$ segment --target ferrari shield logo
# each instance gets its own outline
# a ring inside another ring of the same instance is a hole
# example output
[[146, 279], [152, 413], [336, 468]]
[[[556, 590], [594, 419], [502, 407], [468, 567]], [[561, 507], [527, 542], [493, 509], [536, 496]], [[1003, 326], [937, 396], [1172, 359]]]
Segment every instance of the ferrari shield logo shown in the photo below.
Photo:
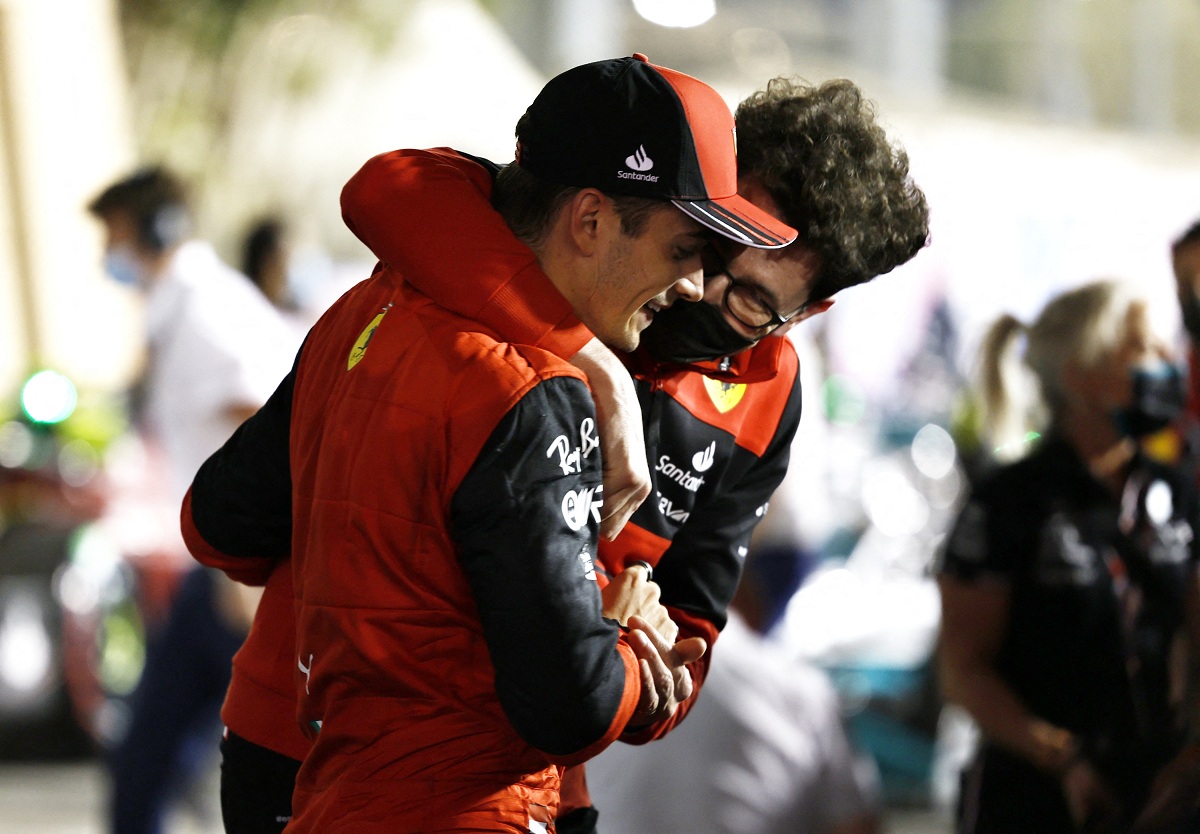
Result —
[[349, 354], [347, 365], [347, 370], [353, 369], [364, 357], [369, 343], [387, 311], [386, 309], [373, 318], [364, 330], [360, 333]]
[[705, 377], [703, 380], [705, 388], [712, 402], [719, 412], [724, 413], [729, 411], [738, 405], [745, 393], [746, 385], [726, 382]]

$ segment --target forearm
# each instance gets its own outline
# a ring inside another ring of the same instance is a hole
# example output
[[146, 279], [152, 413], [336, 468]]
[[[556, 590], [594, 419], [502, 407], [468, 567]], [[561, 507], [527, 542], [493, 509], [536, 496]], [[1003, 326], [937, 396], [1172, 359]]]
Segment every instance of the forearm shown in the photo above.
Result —
[[[596, 402], [598, 420], [601, 424], [619, 412], [640, 415], [640, 407], [632, 377], [619, 358], [594, 336], [569, 359], [570, 363], [586, 374]], [[640, 435], [640, 416], [637, 421]]]
[[587, 375], [595, 403], [603, 464], [603, 502], [600, 535], [611, 541], [650, 493], [651, 483], [644, 438], [640, 404], [632, 377], [620, 360], [594, 336], [569, 361]]
[[943, 662], [941, 669], [943, 692], [948, 701], [958, 704], [970, 714], [987, 740], [1012, 752], [1048, 773], [1059, 773], [1078, 753], [1078, 741], [1070, 731], [1052, 724], [1033, 714], [1002, 679], [991, 668], [984, 666], [954, 668]]
[[249, 631], [263, 593], [263, 587], [253, 587], [237, 582], [226, 576], [217, 575], [214, 585], [214, 591], [217, 609], [228, 626], [236, 632], [244, 634]]

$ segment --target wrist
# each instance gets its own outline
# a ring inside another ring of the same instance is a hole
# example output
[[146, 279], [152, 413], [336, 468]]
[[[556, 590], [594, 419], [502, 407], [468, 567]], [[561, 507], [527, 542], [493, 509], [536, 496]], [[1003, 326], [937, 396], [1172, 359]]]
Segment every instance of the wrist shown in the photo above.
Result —
[[1061, 777], [1084, 759], [1081, 741], [1072, 732], [1036, 719], [1031, 728], [1032, 748], [1027, 755], [1034, 765], [1044, 772], [1053, 776]]
[[1087, 759], [1081, 747], [1077, 743], [1075, 747], [1055, 770], [1055, 775], [1061, 780], [1066, 779], [1071, 772], [1076, 768], [1087, 763]]

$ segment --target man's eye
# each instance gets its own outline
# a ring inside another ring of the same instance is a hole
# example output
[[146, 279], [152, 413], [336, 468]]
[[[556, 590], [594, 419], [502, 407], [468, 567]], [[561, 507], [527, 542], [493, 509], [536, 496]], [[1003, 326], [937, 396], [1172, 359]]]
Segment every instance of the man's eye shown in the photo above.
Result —
[[683, 262], [694, 258], [698, 256], [700, 252], [700, 248], [692, 248], [690, 249], [677, 249], [673, 257], [677, 261]]

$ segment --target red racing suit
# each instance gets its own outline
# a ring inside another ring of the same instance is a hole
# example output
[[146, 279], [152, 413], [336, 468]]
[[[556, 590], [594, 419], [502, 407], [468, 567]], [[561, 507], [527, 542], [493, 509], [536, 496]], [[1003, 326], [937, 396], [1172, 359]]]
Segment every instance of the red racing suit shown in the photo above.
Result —
[[[528, 831], [535, 822], [550, 823], [557, 805], [560, 767], [585, 760], [616, 738], [634, 711], [638, 693], [636, 662], [614, 624], [603, 620], [593, 569], [600, 467], [591, 398], [578, 372], [548, 351], [505, 343], [493, 333], [434, 304], [385, 268], [338, 300], [309, 333], [292, 372], [265, 410], [286, 417], [295, 637], [288, 664], [295, 683], [289, 708], [299, 725], [318, 730], [297, 782], [291, 831]], [[200, 557], [262, 580], [280, 554], [277, 543], [256, 560], [237, 529], [240, 518], [228, 516], [203, 483], [237, 501], [244, 485], [263, 473], [218, 453], [198, 476], [185, 513], [201, 533]], [[243, 426], [229, 449], [262, 440], [262, 426]], [[278, 467], [278, 437], [267, 441]]]
[[[650, 562], [681, 636], [699, 635], [714, 643], [734, 591], [752, 530], [786, 470], [789, 446], [801, 413], [796, 354], [787, 339], [769, 338], [729, 361], [684, 367], [660, 367], [640, 354], [628, 357], [643, 408], [655, 490], [615, 542], [601, 541], [597, 574], [602, 583], [634, 559]], [[540, 288], [528, 267], [529, 254], [482, 198], [490, 187], [490, 175], [482, 166], [448, 151], [400, 151], [374, 158], [351, 180], [342, 194], [346, 222], [389, 268], [397, 269], [440, 304], [480, 320], [491, 320], [509, 341], [534, 340], [569, 356], [587, 339], [573, 329], [571, 317], [530, 307]], [[185, 503], [183, 522], [189, 544], [201, 562], [223, 568], [237, 579], [260, 584], [270, 578], [251, 634], [237, 659], [223, 718], [232, 731], [254, 743], [301, 760], [309, 745], [289, 714], [294, 660], [289, 638], [290, 572], [274, 560], [288, 552], [283, 520], [289, 512], [283, 488], [264, 488], [265, 465], [246, 465], [261, 449], [280, 446], [289, 422], [285, 392], [242, 428], [251, 437], [232, 440], [198, 476], [190, 502], [202, 495], [212, 517]], [[257, 473], [247, 481], [256, 514], [280, 520], [254, 532], [220, 505], [232, 502], [232, 493], [213, 474], [222, 460], [230, 468]], [[474, 281], [455, 286], [439, 247], [461, 237], [463, 228], [476, 232], [485, 255], [469, 269]], [[695, 695], [674, 716], [624, 740], [640, 742], [661, 736], [682, 719]], [[427, 241], [441, 228], [439, 212], [450, 214], [454, 231], [434, 246], [412, 246], [412, 239]], [[707, 655], [691, 667], [697, 690], [701, 687], [708, 665]], [[586, 794], [570, 797], [570, 808], [586, 803]]]

